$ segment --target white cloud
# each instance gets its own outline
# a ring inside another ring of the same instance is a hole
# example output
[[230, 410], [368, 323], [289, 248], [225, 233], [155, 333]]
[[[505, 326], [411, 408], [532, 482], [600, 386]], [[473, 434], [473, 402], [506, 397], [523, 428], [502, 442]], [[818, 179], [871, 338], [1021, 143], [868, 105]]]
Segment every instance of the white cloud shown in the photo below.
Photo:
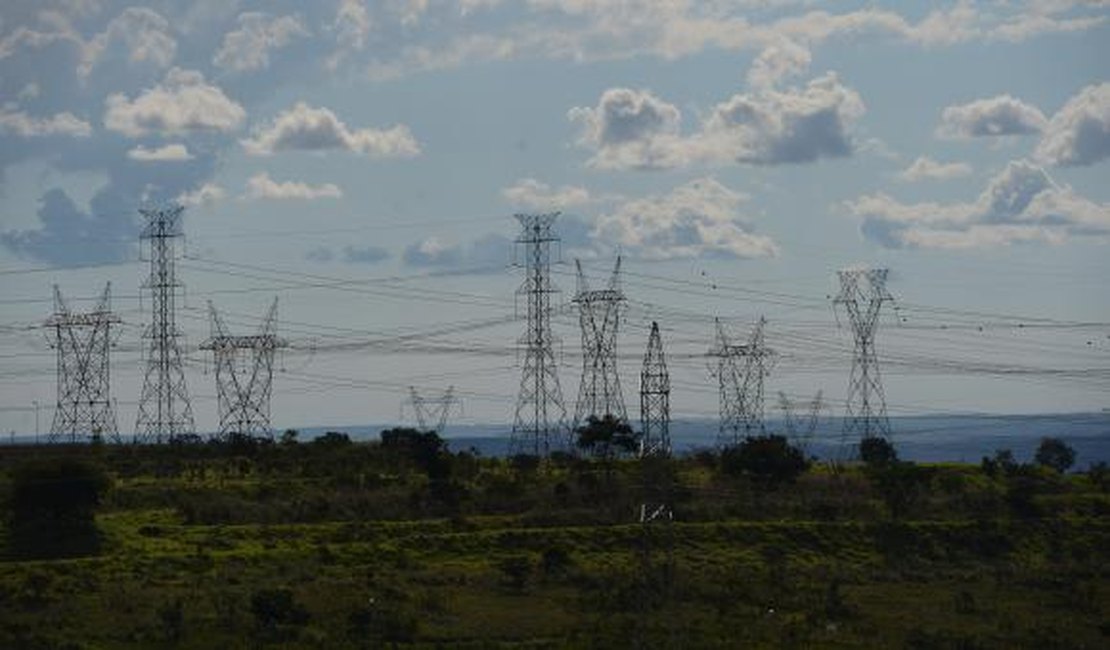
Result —
[[946, 107], [942, 113], [942, 121], [936, 133], [941, 137], [952, 138], [990, 137], [1033, 134], [1041, 131], [1047, 123], [1045, 116], [1039, 109], [1009, 95], [1000, 95], [990, 98], [977, 100], [966, 104]]
[[379, 157], [411, 157], [420, 153], [420, 147], [406, 126], [398, 125], [382, 130], [368, 128], [362, 129], [350, 129], [329, 109], [311, 107], [303, 102], [298, 102], [294, 107], [278, 115], [271, 124], [255, 129], [252, 137], [241, 141], [246, 151], [253, 155], [269, 155], [279, 151], [298, 150], [307, 151], [342, 150]]
[[223, 200], [227, 195], [226, 189], [216, 184], [207, 182], [193, 190], [183, 193], [177, 197], [176, 201], [187, 207], [207, 206]]
[[36, 82], [31, 82], [24, 85], [17, 95], [18, 100], [22, 101], [39, 97], [41, 93], [41, 86]]
[[206, 82], [200, 72], [174, 68], [168, 72], [164, 80], [153, 88], [144, 91], [132, 101], [122, 94], [112, 94], [106, 100], [105, 127], [135, 138], [149, 133], [180, 134], [195, 131], [231, 131], [239, 127], [246, 115], [243, 107], [226, 96], [221, 89]]
[[812, 60], [812, 56], [809, 49], [785, 38], [769, 45], [757, 56], [750, 69], [747, 76], [749, 85], [756, 88], [764, 88], [773, 86], [781, 79], [791, 76], [801, 74], [807, 70]]
[[220, 48], [213, 57], [213, 64], [218, 67], [241, 72], [260, 69], [268, 67], [270, 51], [286, 46], [296, 38], [309, 35], [308, 29], [294, 16], [271, 17], [262, 12], [243, 12], [238, 17], [239, 28], [227, 33]]
[[556, 188], [532, 178], [524, 178], [519, 180], [513, 185], [502, 190], [502, 196], [509, 204], [526, 209], [537, 210], [552, 210], [584, 205], [590, 203], [593, 199], [585, 188], [574, 186], [564, 186]]
[[918, 158], [907, 168], [898, 174], [898, 178], [907, 182], [914, 182], [928, 179], [945, 180], [968, 176], [974, 171], [968, 163], [942, 163], [925, 156]]
[[681, 114], [676, 107], [644, 91], [617, 88], [604, 91], [596, 108], [572, 108], [567, 116], [582, 127], [578, 144], [596, 151], [589, 163], [593, 167], [619, 169], [659, 169], [680, 167], [695, 163], [722, 164], [733, 162], [761, 165], [813, 162], [819, 159], [849, 156], [855, 149], [849, 130], [866, 109], [858, 93], [840, 83], [836, 75], [831, 72], [809, 81], [805, 87], [780, 90], [764, 88], [752, 93], [736, 95], [713, 107], [697, 133], [687, 136], [680, 134]]
[[976, 248], [1035, 241], [1058, 243], [1072, 237], [1110, 238], [1110, 204], [1098, 204], [1078, 195], [1068, 186], [1055, 183], [1044, 170], [1026, 161], [1014, 161], [993, 178], [975, 201], [944, 204], [932, 202], [905, 204], [883, 193], [862, 196], [846, 204], [849, 211], [862, 219], [861, 230], [864, 235], [887, 247], [948, 248]]
[[128, 151], [127, 156], [131, 159], [142, 162], [174, 162], [185, 161], [193, 159], [187, 148], [184, 144], [174, 143], [157, 148], [149, 149], [141, 145], [135, 147]]
[[1110, 82], [1086, 87], [1068, 101], [1051, 119], [1036, 150], [1036, 157], [1040, 160], [1054, 165], [1069, 166], [1091, 165], [1110, 156]]
[[355, 51], [361, 51], [365, 46], [372, 27], [371, 17], [363, 0], [342, 0], [337, 7], [335, 19], [329, 29], [335, 33], [338, 50], [328, 59], [326, 64], [328, 68], [335, 69], [348, 53]]
[[24, 137], [60, 136], [89, 137], [92, 133], [92, 128], [89, 123], [68, 112], [59, 113], [46, 117], [35, 117], [28, 114], [24, 111], [14, 111], [7, 107], [0, 107], [0, 134], [7, 134]]
[[87, 77], [103, 57], [108, 47], [114, 42], [122, 42], [127, 47], [130, 61], [134, 63], [143, 62], [150, 62], [161, 68], [169, 66], [176, 54], [177, 42], [171, 35], [169, 22], [160, 14], [150, 9], [139, 7], [129, 7], [118, 16], [109, 22], [104, 31], [97, 34], [82, 45], [78, 71], [79, 77]]
[[337, 185], [330, 183], [314, 186], [298, 181], [289, 181], [279, 182], [272, 180], [266, 172], [261, 172], [251, 177], [248, 181], [244, 199], [301, 200], [309, 200], [321, 198], [340, 198], [344, 195]]
[[740, 258], [774, 257], [778, 251], [776, 244], [767, 236], [754, 234], [739, 213], [740, 206], [749, 199], [746, 195], [732, 190], [712, 178], [704, 178], [681, 185], [666, 194], [650, 196], [625, 202], [597, 219], [594, 231], [596, 239], [608, 245], [616, 246], [630, 255], [650, 259], [692, 258], [709, 254]]

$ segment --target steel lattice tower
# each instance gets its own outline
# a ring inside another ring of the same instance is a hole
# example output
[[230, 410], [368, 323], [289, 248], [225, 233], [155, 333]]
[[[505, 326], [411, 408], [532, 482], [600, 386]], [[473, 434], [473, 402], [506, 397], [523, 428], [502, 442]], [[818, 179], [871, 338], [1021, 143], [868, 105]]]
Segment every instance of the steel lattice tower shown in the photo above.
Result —
[[764, 381], [769, 373], [774, 353], [764, 345], [765, 318], [760, 317], [746, 344], [733, 344], [720, 321], [716, 320], [717, 334], [716, 346], [709, 353], [718, 359], [713, 372], [719, 383], [720, 417], [718, 446], [737, 445], [744, 437], [764, 434]]
[[527, 331], [520, 341], [526, 350], [510, 445], [511, 453], [543, 456], [566, 446], [565, 411], [553, 349], [554, 339], [551, 328], [551, 296], [558, 291], [550, 281], [551, 246], [560, 240], [551, 230], [559, 212], [543, 214], [520, 214], [514, 215], [523, 228], [515, 243], [524, 248], [526, 279], [516, 294], [525, 297], [527, 304]]
[[640, 377], [641, 456], [659, 453], [670, 455], [671, 447], [669, 430], [670, 420], [670, 382], [657, 321], [653, 321]]
[[[671, 463], [670, 418], [670, 383], [658, 323], [653, 321], [640, 375], [641, 436], [639, 453], [642, 496], [639, 512], [640, 534], [640, 591], [636, 647], [660, 647], [657, 636], [664, 632], [667, 646], [671, 644], [671, 619], [657, 615], [670, 601], [674, 570], [673, 552], [674, 540], [672, 498], [674, 477]], [[663, 566], [657, 566], [654, 558], [661, 550], [664, 557]]]
[[181, 435], [194, 433], [195, 424], [186, 385], [178, 339], [183, 336], [176, 326], [175, 315], [177, 294], [184, 287], [175, 277], [175, 241], [182, 236], [181, 225], [182, 206], [172, 204], [164, 207], [139, 209], [147, 222], [140, 236], [149, 245], [150, 275], [142, 286], [150, 290], [152, 322], [143, 335], [147, 342], [147, 369], [139, 403], [136, 427], [136, 441], [158, 443], [171, 441]]
[[[454, 394], [454, 386], [450, 386], [442, 395], [435, 397], [428, 397], [420, 395], [414, 386], [409, 386], [410, 393], [407, 403], [411, 405], [420, 431], [432, 431], [440, 435], [444, 430], [451, 408], [460, 402]], [[434, 422], [434, 426], [429, 425]]]
[[843, 434], [845, 439], [857, 437], [863, 439], [874, 437], [889, 438], [891, 431], [886, 412], [885, 401], [875, 347], [875, 339], [881, 307], [884, 302], [893, 301], [893, 296], [885, 289], [889, 269], [842, 269], [838, 274], [841, 290], [834, 300], [834, 305], [842, 305], [848, 316], [854, 338], [854, 353], [849, 385]]
[[73, 313], [67, 306], [57, 285], [54, 286], [55, 313], [44, 324], [50, 331], [51, 346], [57, 351], [57, 398], [51, 432], [47, 442], [64, 442], [75, 443], [84, 438], [97, 442], [107, 437], [114, 442], [120, 441], [114, 408], [110, 396], [110, 351], [113, 341], [110, 327], [122, 320], [111, 312], [109, 282], [92, 311], [85, 313]]
[[238, 436], [254, 438], [273, 438], [270, 423], [270, 405], [275, 351], [288, 345], [286, 341], [276, 335], [277, 300], [275, 297], [256, 335], [238, 336], [230, 335], [214, 305], [209, 301], [211, 336], [200, 348], [213, 351], [219, 413], [219, 436], [224, 439]]
[[628, 421], [621, 389], [617, 364], [616, 344], [622, 303], [626, 300], [620, 289], [619, 279], [621, 260], [619, 255], [606, 289], [590, 290], [580, 262], [576, 259], [577, 277], [577, 292], [573, 301], [578, 307], [582, 341], [583, 367], [575, 415], [575, 428], [583, 425], [590, 417], [603, 418], [609, 415], [622, 422]]

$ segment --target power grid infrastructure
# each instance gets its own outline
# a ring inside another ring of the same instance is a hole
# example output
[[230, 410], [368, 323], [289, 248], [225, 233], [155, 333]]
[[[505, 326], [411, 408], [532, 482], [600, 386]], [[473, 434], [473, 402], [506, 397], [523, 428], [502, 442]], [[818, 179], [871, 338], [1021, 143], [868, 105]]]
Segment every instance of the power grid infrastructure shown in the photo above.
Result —
[[409, 395], [405, 403], [411, 407], [420, 431], [431, 431], [441, 435], [445, 429], [451, 409], [461, 403], [456, 395], [454, 386], [449, 386], [442, 394], [430, 397], [419, 393], [414, 386], [409, 386]]
[[275, 351], [289, 344], [277, 336], [276, 330], [278, 301], [275, 297], [256, 335], [230, 335], [213, 303], [209, 301], [211, 337], [201, 345], [201, 349], [213, 351], [219, 415], [219, 436], [224, 439], [236, 437], [271, 438], [270, 409]]
[[609, 415], [621, 422], [628, 422], [621, 389], [617, 361], [617, 339], [620, 320], [620, 313], [625, 297], [620, 288], [621, 257], [618, 256], [606, 289], [591, 289], [582, 268], [580, 260], [576, 259], [577, 289], [573, 302], [578, 308], [582, 342], [583, 368], [574, 421], [574, 428], [581, 426], [591, 417], [602, 419]]
[[853, 335], [854, 351], [846, 402], [842, 443], [852, 440], [862, 440], [874, 437], [890, 438], [891, 430], [888, 418], [875, 343], [881, 309], [884, 303], [894, 301], [886, 286], [889, 270], [885, 268], [847, 269], [838, 271], [840, 292], [834, 299], [834, 310], [838, 305], [846, 312]]
[[567, 446], [566, 411], [557, 373], [557, 365], [553, 348], [555, 340], [551, 327], [551, 295], [558, 292], [551, 282], [552, 246], [559, 244], [559, 237], [553, 232], [552, 227], [560, 212], [539, 214], [515, 214], [522, 230], [514, 243], [523, 250], [526, 279], [517, 292], [518, 298], [523, 296], [526, 302], [527, 330], [519, 342], [524, 348], [524, 361], [510, 442], [510, 453], [543, 456]]
[[745, 344], [734, 344], [720, 320], [716, 319], [716, 342], [708, 354], [716, 360], [710, 372], [718, 380], [719, 402], [719, 417], [718, 446], [738, 445], [744, 437], [763, 434], [764, 430], [764, 385], [774, 359], [774, 351], [765, 346], [765, 333], [766, 319], [760, 316]]
[[150, 273], [143, 285], [151, 294], [151, 323], [145, 332], [147, 365], [139, 403], [136, 427], [136, 441], [154, 443], [169, 442], [182, 435], [194, 433], [195, 423], [186, 384], [179, 341], [183, 336], [176, 324], [176, 300], [184, 285], [176, 277], [176, 241], [183, 236], [181, 224], [183, 207], [175, 204], [141, 208], [140, 213], [147, 219], [139, 240], [146, 243], [146, 252], [149, 257]]
[[111, 286], [108, 282], [93, 310], [83, 313], [74, 313], [68, 307], [58, 286], [54, 285], [54, 314], [43, 324], [50, 332], [50, 346], [56, 350], [56, 372], [57, 394], [52, 426], [47, 441], [75, 443], [83, 440], [120, 442], [114, 406], [110, 396], [110, 352], [114, 343], [112, 327], [123, 321], [111, 311]]
[[653, 321], [651, 327], [647, 346], [640, 375], [640, 412], [641, 428], [640, 451], [641, 457], [661, 453], [668, 456], [671, 452], [670, 427], [670, 378], [665, 359], [658, 322]]

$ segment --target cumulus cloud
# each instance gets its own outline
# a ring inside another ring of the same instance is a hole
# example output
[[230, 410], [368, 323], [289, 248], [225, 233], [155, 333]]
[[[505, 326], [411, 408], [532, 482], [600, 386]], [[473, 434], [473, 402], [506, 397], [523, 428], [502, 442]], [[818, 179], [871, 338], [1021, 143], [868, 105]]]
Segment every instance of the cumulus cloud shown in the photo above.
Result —
[[925, 156], [917, 158], [909, 167], [897, 174], [899, 179], [908, 182], [915, 182], [928, 179], [945, 180], [968, 176], [974, 171], [968, 163], [942, 163]]
[[338, 48], [326, 62], [328, 68], [335, 69], [339, 64], [350, 52], [359, 51], [364, 48], [372, 26], [372, 22], [366, 6], [362, 0], [341, 0], [337, 8], [335, 18], [329, 29], [334, 32]]
[[766, 47], [757, 57], [749, 70], [747, 77], [749, 85], [758, 88], [763, 88], [772, 86], [780, 80], [789, 76], [801, 74], [807, 70], [812, 60], [812, 56], [810, 50], [804, 46], [788, 39], [781, 39]]
[[1043, 130], [1047, 123], [1047, 119], [1039, 109], [1009, 95], [1000, 95], [992, 98], [982, 99], [965, 104], [946, 107], [943, 111], [941, 124], [936, 133], [942, 137], [960, 139], [975, 137], [988, 137], [1035, 134]]
[[597, 151], [591, 164], [603, 168], [628, 168], [653, 169], [674, 167], [685, 163], [687, 156], [680, 133], [681, 114], [678, 108], [656, 97], [649, 91], [624, 88], [611, 88], [603, 92], [596, 107], [574, 107], [568, 113], [568, 118], [581, 126], [579, 144]]
[[390, 253], [382, 247], [374, 246], [357, 247], [353, 246], [346, 246], [343, 251], [343, 256], [345, 261], [351, 263], [372, 264], [387, 259]]
[[165, 68], [171, 64], [176, 54], [177, 42], [171, 35], [169, 22], [160, 14], [150, 9], [139, 7], [129, 7], [118, 16], [109, 22], [104, 31], [97, 34], [82, 46], [78, 71], [79, 77], [86, 78], [101, 60], [112, 43], [121, 43], [127, 48], [129, 59], [132, 63], [149, 62], [161, 68]]
[[1110, 82], [1085, 87], [1056, 113], [1045, 128], [1042, 138], [1036, 150], [1036, 158], [1052, 165], [1071, 166], [1091, 165], [1110, 156]]
[[246, 151], [253, 155], [268, 155], [281, 151], [297, 150], [308, 151], [341, 150], [379, 157], [411, 157], [420, 153], [420, 147], [406, 125], [398, 125], [382, 130], [369, 128], [359, 129], [350, 128], [329, 109], [312, 107], [303, 102], [298, 102], [294, 107], [280, 114], [269, 124], [255, 129], [253, 137], [240, 141]]
[[106, 100], [105, 127], [132, 137], [153, 133], [182, 134], [195, 131], [231, 131], [237, 129], [247, 116], [243, 107], [229, 97], [218, 87], [207, 83], [200, 72], [174, 68], [168, 72], [164, 80], [153, 88], [145, 90], [132, 101], [120, 93], [110, 95]]
[[713, 178], [703, 178], [682, 185], [665, 194], [650, 196], [625, 202], [609, 213], [599, 216], [593, 230], [597, 240], [608, 246], [616, 246], [628, 255], [650, 259], [690, 258], [709, 255], [737, 258], [757, 258], [777, 255], [778, 248], [771, 238], [753, 233], [751, 227], [741, 216], [740, 209], [749, 197], [725, 186]]
[[1099, 204], [1078, 195], [1068, 186], [1055, 183], [1043, 169], [1027, 161], [1013, 161], [990, 181], [987, 187], [974, 201], [950, 203], [903, 203], [883, 193], [862, 196], [846, 204], [849, 211], [862, 219], [861, 231], [867, 237], [889, 248], [981, 248], [1020, 242], [1061, 242], [1070, 237], [1096, 237], [1106, 239], [1110, 234], [1110, 204]]
[[221, 46], [213, 58], [213, 64], [218, 67], [240, 72], [268, 68], [270, 51], [284, 47], [292, 42], [295, 38], [308, 36], [310, 32], [297, 17], [288, 15], [275, 18], [260, 12], [243, 12], [238, 17], [238, 29], [229, 32], [225, 35]]
[[404, 251], [402, 257], [403, 262], [409, 266], [462, 269], [474, 270], [479, 269], [485, 270], [504, 267], [510, 260], [513, 243], [506, 237], [499, 234], [490, 234], [464, 244], [446, 242], [437, 237], [429, 237], [408, 246]]
[[572, 108], [567, 116], [582, 126], [578, 145], [596, 150], [589, 163], [593, 167], [613, 169], [666, 169], [697, 163], [720, 164], [732, 162], [760, 165], [801, 163], [850, 155], [855, 147], [849, 131], [866, 110], [858, 93], [840, 83], [835, 73], [831, 72], [809, 81], [804, 87], [783, 89], [764, 88], [752, 93], [737, 94], [713, 107], [697, 132], [686, 136], [680, 133], [681, 115], [677, 108], [646, 92], [620, 88], [605, 90], [596, 108]]
[[34, 117], [23, 111], [15, 111], [6, 106], [0, 108], [0, 135], [11, 135], [24, 137], [62, 136], [89, 137], [92, 133], [92, 128], [90, 124], [69, 112], [62, 112], [46, 117]]
[[195, 189], [184, 192], [176, 197], [176, 202], [187, 207], [209, 206], [223, 200], [227, 195], [226, 189], [214, 183], [209, 182], [205, 182]]
[[166, 145], [161, 147], [149, 149], [141, 145], [136, 146], [127, 152], [128, 158], [142, 162], [176, 162], [190, 160], [193, 158], [184, 144], [176, 143]]
[[507, 203], [520, 208], [535, 210], [546, 210], [559, 209], [587, 204], [593, 200], [589, 192], [585, 188], [576, 186], [565, 186], [554, 188], [547, 184], [532, 178], [522, 178], [513, 185], [502, 190], [501, 195]]
[[271, 179], [267, 173], [261, 172], [251, 177], [248, 181], [244, 199], [299, 200], [309, 200], [321, 198], [340, 198], [344, 195], [337, 185], [329, 183], [314, 186], [300, 181], [290, 181], [278, 182]]
[[118, 209], [105, 193], [95, 196], [88, 210], [79, 207], [62, 189], [54, 188], [42, 194], [37, 215], [41, 224], [40, 229], [24, 231], [7, 231], [0, 234], [0, 244], [17, 255], [45, 261], [66, 267], [115, 262], [130, 256], [134, 249], [138, 234], [138, 228], [130, 215]]

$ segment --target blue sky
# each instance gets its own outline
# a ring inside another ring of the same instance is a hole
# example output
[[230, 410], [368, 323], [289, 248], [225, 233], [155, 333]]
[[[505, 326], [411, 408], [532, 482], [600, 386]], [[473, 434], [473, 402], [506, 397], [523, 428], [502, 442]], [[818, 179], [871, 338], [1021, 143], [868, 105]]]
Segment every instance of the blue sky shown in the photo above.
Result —
[[[887, 265], [899, 310], [888, 312], [879, 344], [892, 413], [1077, 411], [1104, 409], [1110, 382], [1110, 183], [1110, 4], [1097, 1], [890, 3], [729, 0], [443, 0], [144, 3], [60, 0], [5, 3], [0, 14], [0, 318], [0, 429], [33, 427], [31, 404], [54, 402], [53, 356], [36, 326], [49, 315], [52, 282], [80, 305], [111, 280], [124, 325], [112, 360], [121, 429], [131, 431], [139, 387], [143, 309], [137, 207], [144, 201], [176, 200], [186, 204], [187, 255], [179, 269], [188, 291], [180, 321], [187, 334], [188, 380], [201, 429], [215, 425], [214, 379], [199, 345], [208, 334], [204, 303], [211, 298], [236, 331], [251, 332], [274, 294], [280, 297], [280, 331], [292, 342], [275, 383], [274, 422], [277, 427], [393, 420], [410, 383], [430, 393], [454, 383], [465, 402], [461, 421], [504, 422], [511, 413], [518, 379], [513, 293], [521, 278], [513, 262], [514, 212], [562, 210], [563, 259], [581, 258], [599, 282], [618, 251], [625, 257], [628, 308], [620, 341], [626, 401], [633, 406], [638, 363], [652, 318], [659, 320], [674, 360], [676, 413], [712, 417], [716, 394], [704, 360], [719, 315], [740, 338], [762, 314], [779, 357], [767, 389], [800, 398], [822, 390], [839, 413], [850, 365], [850, 336], [832, 312], [836, 268]], [[571, 413], [580, 374], [576, 318], [566, 307], [555, 320], [564, 365], [560, 375]], [[568, 302], [575, 284], [568, 266], [555, 274]]]

